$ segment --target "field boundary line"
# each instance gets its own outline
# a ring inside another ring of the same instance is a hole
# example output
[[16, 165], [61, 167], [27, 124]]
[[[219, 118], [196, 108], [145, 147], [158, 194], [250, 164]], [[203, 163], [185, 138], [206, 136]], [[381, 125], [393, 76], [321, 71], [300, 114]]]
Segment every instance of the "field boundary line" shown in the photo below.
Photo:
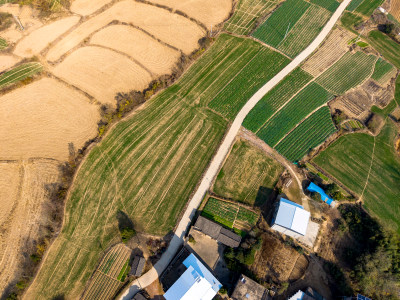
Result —
[[372, 136], [374, 137], [374, 143], [372, 152], [371, 157], [371, 161], [369, 169], [366, 180], [364, 187], [360, 196], [361, 201], [363, 201], [363, 199], [362, 199], [366, 188], [368, 184], [370, 175], [372, 168], [374, 160], [374, 155], [376, 143], [376, 136]]

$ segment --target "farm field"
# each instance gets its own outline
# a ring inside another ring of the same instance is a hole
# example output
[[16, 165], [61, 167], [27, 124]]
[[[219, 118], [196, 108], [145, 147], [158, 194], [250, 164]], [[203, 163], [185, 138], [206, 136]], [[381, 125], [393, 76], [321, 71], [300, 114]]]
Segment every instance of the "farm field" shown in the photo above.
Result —
[[[133, 58], [143, 66], [147, 70], [151, 73], [153, 78], [160, 75], [171, 73], [173, 68], [181, 55], [180, 52], [160, 43], [156, 40], [148, 35], [137, 29], [126, 25], [111, 25], [94, 34], [90, 40], [90, 44], [94, 45], [98, 45], [122, 52]], [[161, 56], [164, 59], [160, 59]]]
[[354, 27], [355, 26], [359, 24], [363, 21], [363, 18], [360, 16], [350, 12], [346, 11], [345, 11], [340, 20], [341, 24], [346, 28], [355, 34], [359, 35], [358, 34]]
[[30, 63], [26, 63], [12, 69], [0, 75], [0, 89], [1, 89], [10, 85], [14, 83], [18, 82], [34, 75], [42, 71], [43, 67], [40, 63], [36, 62], [32, 62]]
[[218, 24], [227, 19], [232, 9], [232, 0], [221, 0], [217, 1], [211, 0], [151, 0], [150, 2], [168, 7], [182, 12], [189, 16], [189, 17], [199, 21], [209, 30], [211, 26], [214, 26]]
[[348, 130], [355, 130], [364, 128], [364, 125], [359, 122], [360, 121], [355, 120], [351, 120], [346, 122], [341, 125], [341, 128]]
[[391, 1], [391, 6], [390, 11], [391, 15], [395, 18], [400, 22], [400, 0], [395, 0]]
[[314, 82], [312, 82], [291, 99], [289, 103], [285, 106], [266, 122], [264, 125], [257, 133], [259, 137], [272, 147], [275, 147], [278, 142], [295, 126], [315, 110], [326, 103], [334, 97], [332, 95], [319, 85]]
[[349, 5], [348, 4], [347, 10], [352, 11], [350, 12], [356, 11], [364, 15], [369, 17], [377, 7], [381, 5], [384, 1], [385, 0], [352, 0]]
[[88, 284], [82, 298], [84, 300], [94, 299], [105, 300], [113, 298], [124, 281], [129, 270], [128, 269], [131, 253], [131, 249], [122, 244], [118, 244], [112, 247], [102, 259], [100, 263]]
[[368, 39], [372, 46], [378, 51], [390, 62], [395, 66], [400, 69], [400, 56], [397, 54], [400, 53], [400, 45], [395, 42], [389, 37], [387, 36], [383, 33], [379, 31], [374, 30], [369, 32]]
[[228, 228], [233, 229], [239, 234], [246, 230], [250, 230], [254, 226], [255, 226], [259, 218], [259, 214], [247, 208], [235, 203], [225, 201], [210, 197], [207, 201], [203, 209], [201, 214], [209, 219], [214, 221]]
[[305, 72], [300, 68], [296, 68], [261, 99], [246, 117], [243, 123], [243, 126], [256, 133], [274, 113], [298, 92], [312, 79], [311, 75]]
[[27, 159], [33, 157], [43, 157], [61, 160], [67, 160], [69, 153], [68, 144], [72, 142], [76, 150], [81, 148], [88, 139], [96, 135], [97, 129], [97, 123], [100, 118], [99, 112], [97, 107], [89, 103], [89, 99], [73, 89], [53, 79], [43, 78], [31, 84], [12, 91], [5, 95], [0, 97], [0, 111], [4, 112], [0, 120], [0, 126], [3, 130], [0, 133], [2, 144], [0, 148], [0, 159]]
[[371, 77], [373, 79], [379, 83], [382, 84], [386, 83], [389, 79], [393, 77], [397, 71], [392, 65], [381, 58], [379, 58], [376, 63], [375, 66], [374, 72]]
[[49, 201], [47, 186], [59, 181], [59, 162], [54, 160], [44, 159], [31, 159], [22, 161], [18, 160], [11, 161], [0, 160], [0, 202], [2, 207], [1, 212], [0, 231], [1, 229], [0, 242], [0, 290], [4, 291], [13, 280], [15, 280], [16, 276], [21, 275], [20, 265], [25, 261], [24, 252], [35, 247], [34, 241], [37, 240], [42, 225], [44, 221], [42, 215], [45, 209], [45, 204]]
[[74, 0], [71, 5], [70, 10], [75, 13], [80, 15], [85, 16], [89, 15], [100, 9], [104, 6], [112, 2], [112, 0], [96, 0], [95, 2], [88, 0]]
[[316, 79], [316, 82], [329, 91], [336, 95], [342, 94], [348, 90], [359, 85], [365, 80], [372, 75], [377, 57], [359, 52], [353, 53], [348, 52], [340, 58], [337, 62], [330, 67]]
[[324, 25], [328, 20], [331, 14], [329, 11], [317, 5], [313, 5], [302, 0], [287, 0], [260, 26], [258, 27], [252, 35], [261, 41], [275, 48], [280, 50], [292, 58], [296, 56], [316, 37]]
[[232, 17], [225, 23], [224, 28], [226, 31], [231, 32], [236, 34], [245, 35], [249, 34], [256, 26], [258, 20], [269, 13], [281, 1], [275, 0], [240, 0], [237, 4], [234, 12]]
[[331, 118], [329, 108], [324, 106], [302, 122], [295, 128], [283, 139], [275, 146], [275, 149], [289, 160], [292, 161], [299, 161], [309, 150], [314, 148], [323, 142], [328, 137], [336, 131], [336, 129]]
[[310, 0], [311, 3], [318, 5], [324, 8], [333, 13], [338, 7], [341, 4], [335, 0]]
[[398, 183], [400, 179], [398, 171], [400, 168], [400, 161], [398, 155], [395, 151], [394, 144], [396, 138], [398, 134], [398, 129], [390, 119], [387, 119], [386, 123], [379, 135], [374, 137], [364, 133], [357, 133], [345, 135], [337, 140], [317, 156], [313, 161], [319, 166], [349, 188], [363, 199], [365, 207], [374, 215], [378, 217], [383, 224], [395, 231], [400, 232], [400, 224], [398, 216], [400, 212], [400, 207], [396, 197], [400, 192]]
[[226, 161], [221, 169], [213, 186], [213, 192], [220, 196], [250, 205], [261, 206], [268, 198], [276, 184], [280, 175], [283, 171], [283, 167], [278, 163], [260, 150], [248, 142], [239, 139], [234, 145]]
[[332, 31], [328, 37], [324, 42], [310, 58], [306, 60], [302, 67], [303, 70], [316, 77], [320, 75], [324, 71], [332, 65], [341, 57], [347, 52], [349, 47], [348, 42], [351, 38], [355, 37], [352, 33], [340, 27], [338, 27]]
[[7, 41], [5, 39], [1, 38], [0, 39], [0, 50], [1, 50], [5, 49], [8, 45]]

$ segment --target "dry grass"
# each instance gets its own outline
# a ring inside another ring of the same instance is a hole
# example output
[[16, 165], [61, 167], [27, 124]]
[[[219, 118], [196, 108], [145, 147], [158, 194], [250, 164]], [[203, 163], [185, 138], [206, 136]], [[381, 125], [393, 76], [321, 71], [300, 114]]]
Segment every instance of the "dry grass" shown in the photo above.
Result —
[[105, 5], [111, 2], [113, 0], [95, 0], [97, 1], [89, 0], [76, 0], [72, 2], [70, 9], [72, 12], [85, 16], [89, 15], [95, 12]]
[[114, 96], [119, 92], [128, 92], [131, 90], [142, 90], [147, 87], [151, 80], [150, 74], [144, 69], [126, 57], [111, 50], [93, 46], [81, 48], [74, 52], [65, 60], [53, 70], [54, 74], [62, 79], [86, 92], [102, 103], [108, 103], [115, 104]]
[[50, 61], [55, 61], [72, 49], [93, 33], [115, 20], [132, 24], [145, 30], [159, 39], [181, 50], [187, 54], [191, 53], [198, 45], [198, 40], [205, 34], [204, 30], [195, 23], [182, 16], [171, 13], [164, 9], [129, 0], [125, 0], [117, 3], [109, 9], [83, 23], [54, 46], [48, 53], [47, 58]]
[[339, 27], [337, 27], [328, 37], [323, 44], [304, 64], [302, 68], [306, 71], [312, 75], [316, 77], [329, 67], [335, 63], [338, 59], [348, 51], [348, 46], [347, 44], [350, 39], [354, 37], [354, 35], [348, 31]]
[[48, 196], [46, 188], [46, 184], [54, 183], [58, 181], [58, 161], [39, 159], [20, 162], [0, 162], [0, 202], [2, 206], [1, 214], [0, 237], [0, 290], [2, 290], [18, 275], [23, 258], [22, 254], [28, 248], [33, 247], [32, 241], [38, 238], [40, 224], [44, 221], [41, 218], [43, 211], [43, 203], [48, 200]]
[[224, 21], [228, 17], [230, 12], [232, 9], [232, 0], [217, 0], [219, 1], [211, 0], [149, 0], [151, 2], [172, 8], [172, 9], [181, 11], [186, 14], [190, 17], [195, 19], [199, 21], [207, 27], [214, 26]]
[[44, 78], [29, 85], [13, 91], [0, 98], [0, 110], [2, 114], [0, 121], [0, 141], [1, 139], [0, 155], [1, 159], [20, 159], [34, 157], [44, 157], [65, 160], [68, 156], [68, 143], [73, 142], [76, 148], [80, 148], [89, 138], [96, 136], [97, 124], [99, 117], [98, 108], [88, 102], [87, 98], [80, 93], [53, 79]]
[[13, 56], [9, 55], [0, 55], [0, 72], [2, 72], [10, 68], [14, 65], [20, 61], [21, 60]]
[[392, 0], [391, 3], [390, 13], [399, 21], [400, 21], [400, 0]]
[[180, 52], [173, 49], [160, 43], [141, 31], [132, 27], [123, 25], [112, 25], [100, 31], [93, 36], [90, 42], [95, 45], [99, 45], [120, 51], [132, 57], [138, 61], [151, 72], [156, 75], [169, 74], [180, 56]]
[[38, 54], [52, 42], [69, 29], [76, 24], [77, 24], [80, 18], [77, 16], [72, 16], [70, 17], [64, 18], [44, 26], [32, 32], [19, 41], [14, 51], [14, 54], [24, 57], [30, 57], [34, 55]]

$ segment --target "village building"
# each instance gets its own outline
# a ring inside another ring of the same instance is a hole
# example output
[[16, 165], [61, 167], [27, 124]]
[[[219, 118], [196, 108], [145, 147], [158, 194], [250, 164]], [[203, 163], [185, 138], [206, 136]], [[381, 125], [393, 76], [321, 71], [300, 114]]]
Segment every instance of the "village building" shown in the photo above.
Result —
[[288, 299], [290, 300], [327, 300], [323, 297], [313, 289], [309, 287], [304, 291], [304, 292], [300, 290], [295, 294], [293, 296]]
[[253, 280], [249, 278], [244, 275], [241, 275], [236, 285], [231, 297], [234, 300], [240, 300], [244, 299], [251, 300], [266, 300], [271, 298], [268, 295], [268, 290], [264, 287]]
[[143, 269], [145, 265], [145, 258], [140, 256], [135, 256], [132, 263], [131, 268], [129, 275], [134, 276], [141, 276]]

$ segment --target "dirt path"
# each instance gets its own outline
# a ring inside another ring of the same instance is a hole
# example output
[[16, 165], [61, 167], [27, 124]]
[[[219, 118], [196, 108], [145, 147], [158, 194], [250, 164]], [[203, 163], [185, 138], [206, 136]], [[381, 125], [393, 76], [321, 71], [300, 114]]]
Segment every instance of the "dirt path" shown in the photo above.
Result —
[[201, 202], [205, 194], [209, 189], [215, 176], [216, 176], [234, 141], [243, 121], [247, 115], [264, 96], [268, 92], [318, 48], [327, 36], [351, 0], [344, 0], [340, 5], [322, 30], [309, 46], [303, 51], [291, 62], [261, 88], [250, 98], [237, 115], [226, 135], [216, 154], [213, 158], [201, 182], [192, 198], [190, 199], [186, 209], [175, 231], [175, 234], [169, 245], [167, 250], [153, 268], [141, 277], [133, 282], [121, 295], [119, 299], [131, 299], [137, 291], [151, 284], [167, 266], [171, 259], [172, 259], [183, 242], [183, 239], [189, 227], [197, 209]]

